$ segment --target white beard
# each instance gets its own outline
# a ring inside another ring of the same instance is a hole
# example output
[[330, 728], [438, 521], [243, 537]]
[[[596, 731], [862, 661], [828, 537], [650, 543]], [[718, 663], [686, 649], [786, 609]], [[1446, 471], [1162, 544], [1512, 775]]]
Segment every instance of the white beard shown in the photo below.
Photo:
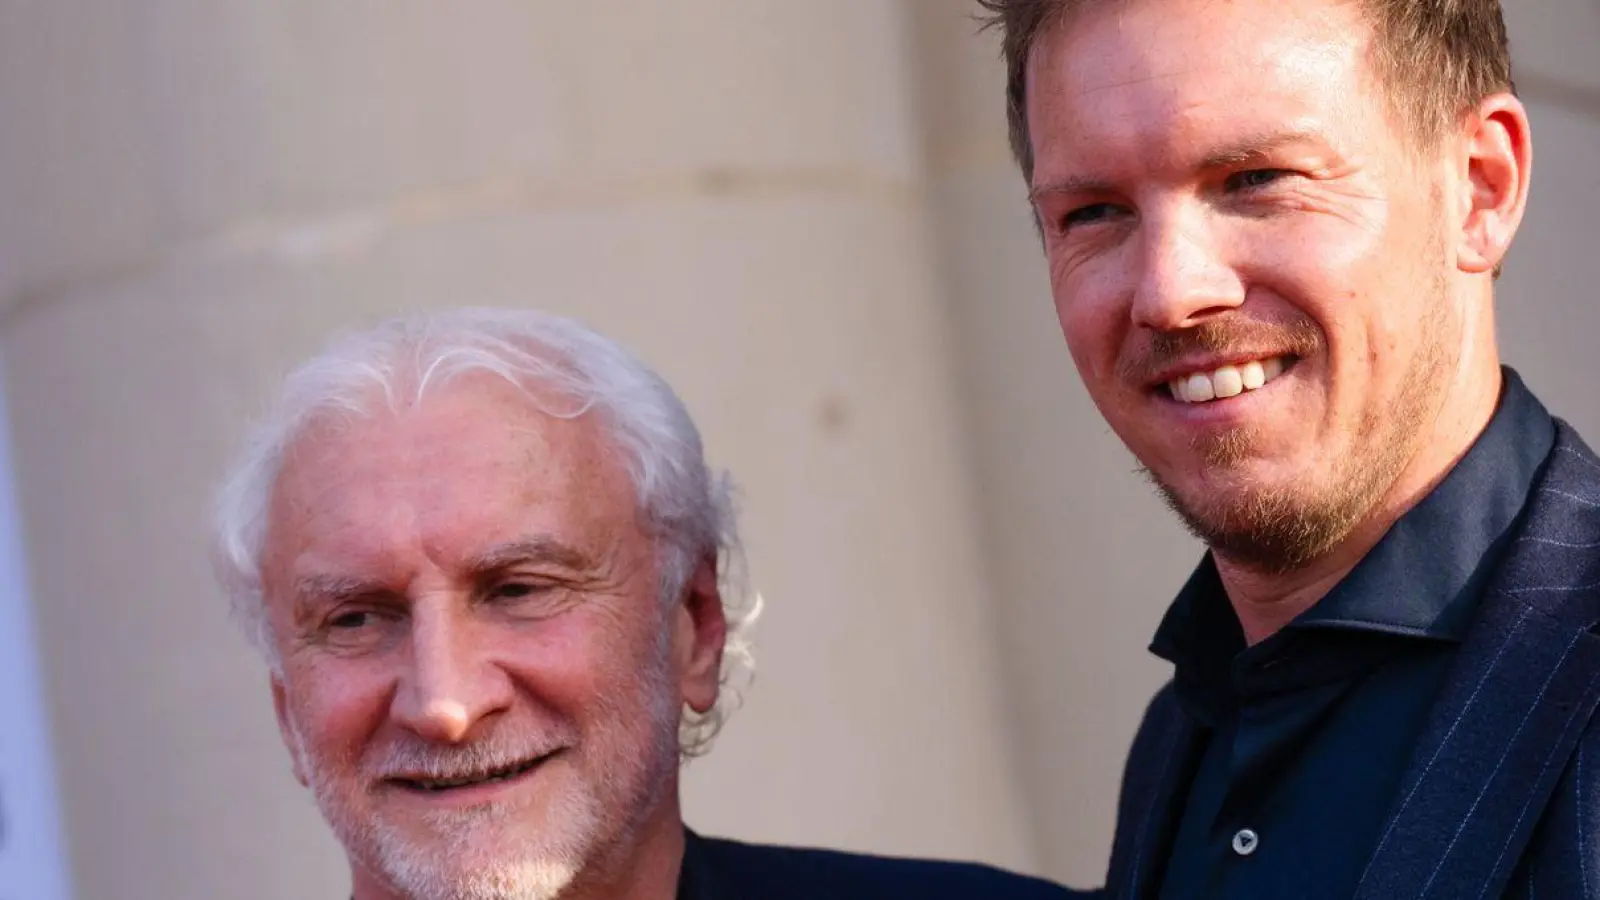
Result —
[[[505, 803], [455, 811], [440, 811], [402, 821], [390, 821], [380, 812], [362, 809], [358, 798], [350, 796], [350, 766], [335, 766], [313, 754], [291, 714], [288, 718], [295, 751], [323, 815], [355, 865], [361, 865], [407, 900], [558, 900], [595, 858], [610, 849], [631, 845], [647, 814], [658, 806], [678, 765], [678, 703], [669, 675], [668, 634], [664, 628], [662, 638], [637, 677], [645, 698], [648, 735], [623, 725], [630, 716], [621, 709], [598, 709], [596, 718], [619, 726], [588, 736], [580, 750], [600, 776], [586, 780], [579, 760], [555, 759], [543, 765], [563, 768], [533, 775], [555, 780], [541, 804], [542, 813]], [[533, 742], [502, 739], [453, 749], [407, 744], [373, 767], [380, 771], [428, 771], [436, 767], [493, 768], [497, 759], [527, 758]], [[612, 698], [599, 698], [597, 704], [609, 707]]]
[[[380, 873], [412, 900], [557, 900], [587, 862], [596, 841], [600, 818], [596, 796], [577, 785], [569, 785], [563, 796], [549, 800], [543, 821], [532, 822], [527, 812], [497, 805], [456, 812], [431, 814], [409, 828], [380, 819], [368, 828]], [[419, 837], [417, 823], [424, 827], [428, 837]]]

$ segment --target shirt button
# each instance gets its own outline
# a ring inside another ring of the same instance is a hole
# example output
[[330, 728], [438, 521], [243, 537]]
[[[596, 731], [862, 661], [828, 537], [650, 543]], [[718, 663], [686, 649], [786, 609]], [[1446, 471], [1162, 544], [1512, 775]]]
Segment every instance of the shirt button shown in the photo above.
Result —
[[1248, 828], [1237, 830], [1233, 837], [1231, 844], [1233, 851], [1241, 857], [1247, 857], [1255, 852], [1259, 843], [1259, 838], [1256, 832]]

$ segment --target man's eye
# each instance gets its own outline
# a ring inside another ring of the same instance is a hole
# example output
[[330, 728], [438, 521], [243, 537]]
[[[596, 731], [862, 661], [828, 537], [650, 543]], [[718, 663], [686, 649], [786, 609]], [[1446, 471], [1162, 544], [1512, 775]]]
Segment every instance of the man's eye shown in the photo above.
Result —
[[331, 630], [356, 630], [374, 624], [376, 620], [376, 615], [370, 611], [360, 610], [354, 610], [341, 613], [331, 618], [328, 623]]
[[500, 600], [512, 600], [529, 598], [545, 592], [549, 590], [549, 585], [527, 582], [507, 582], [496, 586], [490, 593], [491, 599]]
[[1231, 191], [1258, 189], [1288, 178], [1294, 174], [1291, 170], [1279, 169], [1256, 169], [1234, 173], [1228, 177], [1226, 187]]
[[1098, 203], [1077, 208], [1065, 214], [1060, 221], [1060, 229], [1064, 232], [1074, 227], [1090, 225], [1107, 220], [1115, 215], [1118, 208], [1109, 203]]

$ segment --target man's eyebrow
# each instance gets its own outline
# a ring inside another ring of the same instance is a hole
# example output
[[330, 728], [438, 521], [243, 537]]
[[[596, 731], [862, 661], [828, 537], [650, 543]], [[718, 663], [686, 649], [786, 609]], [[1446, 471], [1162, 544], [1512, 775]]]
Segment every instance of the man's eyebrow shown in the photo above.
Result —
[[1263, 160], [1284, 148], [1297, 145], [1323, 145], [1323, 141], [1315, 132], [1303, 129], [1289, 129], [1256, 134], [1212, 150], [1205, 155], [1201, 164], [1202, 169], [1212, 169], [1227, 168]]
[[358, 596], [367, 595], [384, 590], [384, 586], [374, 580], [357, 576], [318, 573], [299, 576], [294, 581], [294, 595], [298, 601], [306, 602], [315, 600], [328, 601], [339, 601]]
[[1072, 176], [1043, 182], [1035, 185], [1030, 189], [1028, 197], [1031, 202], [1036, 202], [1040, 197], [1050, 194], [1076, 194], [1085, 195], [1110, 193], [1113, 189], [1112, 185], [1103, 179]]
[[327, 573], [314, 573], [300, 576], [293, 579], [290, 613], [292, 621], [303, 627], [315, 617], [320, 609], [330, 608], [347, 601], [365, 597], [374, 597], [388, 593], [389, 589], [382, 583], [364, 577]]
[[[1249, 163], [1264, 161], [1283, 148], [1298, 145], [1322, 146], [1324, 142], [1314, 131], [1303, 129], [1289, 129], [1251, 135], [1207, 152], [1199, 164], [1202, 171], [1230, 168]], [[1069, 176], [1040, 182], [1029, 190], [1029, 201], [1036, 201], [1044, 195], [1059, 194], [1091, 195], [1112, 193], [1116, 187], [1105, 179], [1087, 176]]]
[[517, 564], [536, 563], [547, 563], [578, 571], [584, 571], [593, 567], [594, 563], [590, 556], [575, 548], [549, 536], [536, 536], [495, 545], [467, 560], [467, 569], [481, 573], [495, 571]]
[[[554, 538], [539, 536], [495, 545], [465, 560], [467, 571], [480, 575], [497, 571], [518, 564], [551, 564], [579, 572], [588, 571], [596, 565], [590, 556]], [[331, 605], [352, 599], [396, 593], [395, 588], [380, 581], [365, 577], [330, 573], [315, 573], [299, 576], [293, 580], [294, 606], [300, 613], [319, 605]]]

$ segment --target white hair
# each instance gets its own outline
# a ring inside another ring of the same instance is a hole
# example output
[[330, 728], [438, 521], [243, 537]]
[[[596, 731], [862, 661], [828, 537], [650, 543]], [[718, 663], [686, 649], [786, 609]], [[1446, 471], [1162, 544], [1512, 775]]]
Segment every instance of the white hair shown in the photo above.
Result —
[[496, 374], [521, 389], [542, 412], [565, 419], [595, 413], [626, 461], [645, 528], [656, 541], [662, 603], [675, 603], [700, 561], [715, 557], [728, 628], [718, 702], [703, 715], [685, 707], [680, 722], [680, 747], [685, 756], [701, 755], [741, 698], [741, 690], [752, 669], [747, 630], [760, 612], [760, 598], [747, 591], [728, 475], [706, 466], [700, 434], [679, 397], [660, 376], [618, 344], [572, 320], [530, 310], [468, 308], [390, 319], [369, 330], [340, 336], [289, 374], [274, 406], [253, 432], [225, 478], [215, 506], [215, 555], [219, 578], [228, 594], [234, 617], [276, 673], [282, 667], [265, 610], [260, 565], [267, 537], [270, 499], [287, 451], [311, 424], [325, 414], [370, 415], [375, 396], [395, 410], [420, 399], [426, 391], [467, 373]]

